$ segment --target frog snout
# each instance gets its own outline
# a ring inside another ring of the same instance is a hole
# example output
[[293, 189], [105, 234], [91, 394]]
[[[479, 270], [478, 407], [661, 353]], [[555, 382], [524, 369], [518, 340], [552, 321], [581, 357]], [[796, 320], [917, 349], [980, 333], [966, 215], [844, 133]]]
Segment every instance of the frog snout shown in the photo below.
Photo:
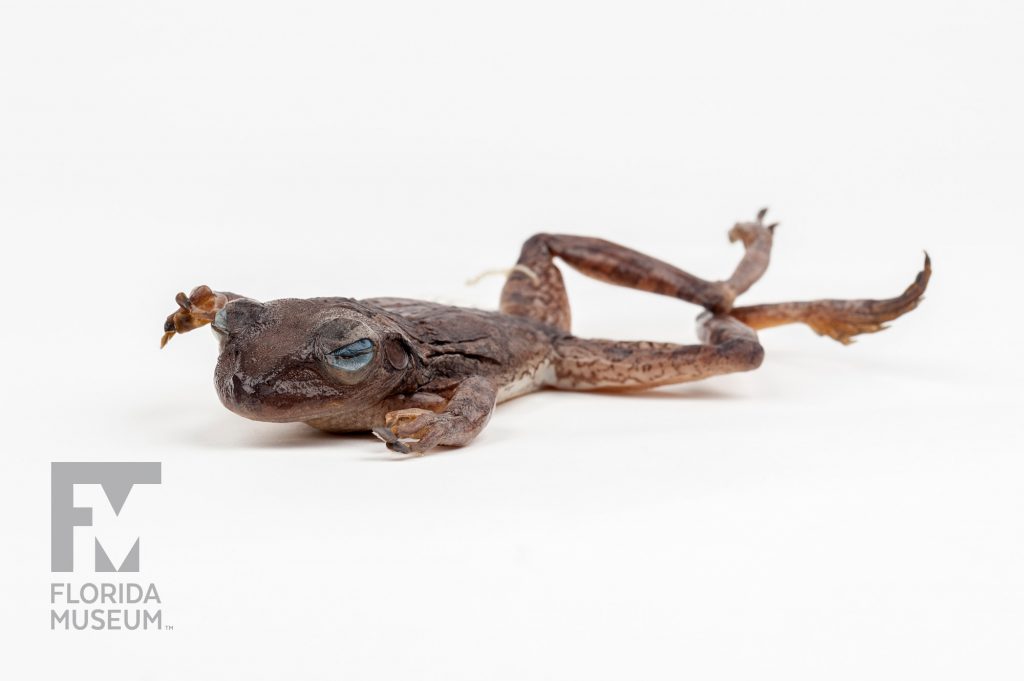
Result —
[[234, 374], [232, 377], [233, 394], [238, 397], [255, 395], [257, 391], [251, 383], [244, 381], [239, 374]]
[[254, 377], [242, 371], [227, 373], [220, 382], [222, 402], [234, 412], [251, 419], [270, 421], [290, 421], [302, 416], [309, 404], [319, 396], [319, 390], [307, 376], [302, 375], [298, 381], [294, 375], [282, 376], [275, 372], [268, 376]]
[[272, 386], [246, 377], [240, 374], [234, 373], [221, 382], [222, 388], [220, 392], [222, 401], [230, 410], [240, 415], [257, 420], [264, 420], [268, 415], [269, 397], [273, 390]]
[[230, 381], [230, 389], [225, 396], [230, 408], [247, 416], [255, 414], [261, 407], [259, 391], [259, 384], [255, 384], [250, 380], [246, 380], [240, 374], [232, 374]]
[[284, 394], [277, 383], [268, 381], [255, 384], [255, 395], [259, 398], [269, 398], [280, 394]]
[[235, 373], [232, 377], [232, 391], [235, 398], [241, 402], [250, 402], [257, 406], [263, 404], [263, 400], [287, 394], [280, 382], [273, 379], [263, 380], [247, 380], [241, 375]]

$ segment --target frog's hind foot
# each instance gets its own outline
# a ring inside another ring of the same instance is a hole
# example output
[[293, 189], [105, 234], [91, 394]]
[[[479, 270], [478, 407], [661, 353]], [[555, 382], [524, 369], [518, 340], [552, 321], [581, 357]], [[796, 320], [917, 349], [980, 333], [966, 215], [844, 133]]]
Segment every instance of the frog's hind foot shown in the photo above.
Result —
[[931, 260], [926, 252], [924, 267], [903, 293], [893, 298], [878, 300], [867, 299], [855, 300], [820, 300], [759, 305], [735, 308], [731, 312], [732, 316], [754, 329], [763, 329], [793, 323], [804, 323], [818, 334], [830, 337], [845, 345], [853, 343], [853, 337], [860, 334], [877, 332], [887, 328], [887, 323], [915, 309], [923, 299], [931, 274]]
[[736, 297], [745, 292], [763, 276], [769, 264], [775, 229], [779, 223], [765, 224], [764, 219], [768, 209], [763, 207], [757, 214], [754, 221], [737, 223], [730, 230], [728, 234], [730, 242], [742, 242], [745, 249], [744, 255], [731, 276], [724, 284], [729, 296], [727, 305], [719, 311], [728, 311]]

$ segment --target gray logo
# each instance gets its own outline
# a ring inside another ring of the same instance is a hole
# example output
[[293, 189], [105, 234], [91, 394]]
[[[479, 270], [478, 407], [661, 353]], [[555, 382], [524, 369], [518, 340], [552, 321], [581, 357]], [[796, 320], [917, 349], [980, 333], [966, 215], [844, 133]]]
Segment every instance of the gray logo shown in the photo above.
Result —
[[[51, 462], [51, 572], [71, 572], [74, 568], [74, 526], [92, 526], [92, 508], [74, 507], [74, 484], [97, 484], [101, 486], [116, 515], [120, 513], [134, 484], [161, 484], [161, 462]], [[111, 560], [99, 541], [95, 539], [95, 571], [100, 572], [139, 572], [139, 540], [137, 539], [119, 567], [115, 568]]]

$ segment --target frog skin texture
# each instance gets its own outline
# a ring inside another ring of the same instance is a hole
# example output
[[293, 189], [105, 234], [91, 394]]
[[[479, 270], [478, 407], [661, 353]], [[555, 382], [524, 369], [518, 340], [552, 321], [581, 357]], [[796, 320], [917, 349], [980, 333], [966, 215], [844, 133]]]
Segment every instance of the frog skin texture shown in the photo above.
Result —
[[[856, 334], [875, 332], [920, 304], [932, 270], [926, 253], [924, 268], [902, 295], [886, 300], [821, 300], [735, 307], [734, 300], [758, 281], [767, 268], [776, 224], [765, 226], [763, 209], [754, 221], [736, 224], [729, 232], [730, 241], [742, 243], [746, 251], [731, 277], [723, 281], [706, 281], [652, 257], [601, 239], [540, 233], [527, 240], [502, 289], [499, 311], [484, 311], [415, 300], [388, 298], [357, 300], [339, 297], [260, 301], [202, 286], [176, 297], [179, 308], [166, 319], [162, 346], [173, 336], [211, 323], [221, 347], [214, 378], [222, 404], [237, 414], [259, 421], [300, 422], [331, 432], [373, 431], [394, 452], [418, 455], [439, 446], [467, 445], [486, 425], [496, 404], [544, 388], [567, 390], [637, 390], [758, 368], [764, 354], [755, 330], [797, 322], [847, 345]], [[700, 344], [584, 339], [571, 334], [569, 301], [555, 258], [591, 277], [608, 283], [674, 297], [706, 308], [696, 321]]]

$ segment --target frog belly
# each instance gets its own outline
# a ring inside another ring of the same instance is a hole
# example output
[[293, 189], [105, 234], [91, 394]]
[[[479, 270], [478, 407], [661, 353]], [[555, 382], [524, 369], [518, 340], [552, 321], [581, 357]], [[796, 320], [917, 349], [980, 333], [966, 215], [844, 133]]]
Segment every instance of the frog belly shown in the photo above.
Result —
[[556, 377], [554, 368], [550, 360], [545, 360], [540, 363], [517, 375], [498, 389], [496, 399], [497, 404], [535, 391], [554, 382]]

